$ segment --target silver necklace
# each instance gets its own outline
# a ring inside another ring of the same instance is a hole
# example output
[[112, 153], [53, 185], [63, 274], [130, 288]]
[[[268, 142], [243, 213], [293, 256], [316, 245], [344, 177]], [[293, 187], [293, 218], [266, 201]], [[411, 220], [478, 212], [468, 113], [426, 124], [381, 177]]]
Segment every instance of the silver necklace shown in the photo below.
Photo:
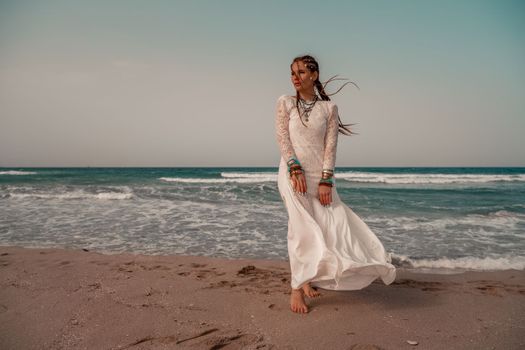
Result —
[[314, 100], [309, 102], [301, 98], [299, 98], [299, 104], [301, 108], [303, 111], [302, 115], [304, 115], [306, 123], [307, 122], [308, 122], [310, 113], [314, 107], [316, 103], [319, 99], [317, 95], [315, 95], [314, 98]]

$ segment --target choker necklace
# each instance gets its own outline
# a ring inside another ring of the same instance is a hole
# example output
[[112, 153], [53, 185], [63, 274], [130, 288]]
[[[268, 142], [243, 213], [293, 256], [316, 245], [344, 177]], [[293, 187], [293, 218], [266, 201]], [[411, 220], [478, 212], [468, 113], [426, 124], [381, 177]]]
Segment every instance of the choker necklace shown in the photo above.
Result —
[[306, 116], [305, 117], [305, 121], [308, 122], [309, 115], [316, 103], [319, 99], [317, 95], [315, 95], [313, 100], [311, 101], [307, 101], [301, 98], [299, 98], [299, 104], [301, 108], [303, 111], [302, 115]]

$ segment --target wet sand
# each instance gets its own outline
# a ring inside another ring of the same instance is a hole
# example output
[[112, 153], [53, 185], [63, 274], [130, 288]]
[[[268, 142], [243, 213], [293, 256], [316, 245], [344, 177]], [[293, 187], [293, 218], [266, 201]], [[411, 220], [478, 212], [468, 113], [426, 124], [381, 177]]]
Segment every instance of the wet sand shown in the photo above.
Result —
[[310, 309], [308, 314], [293, 313], [289, 307], [290, 278], [288, 261], [243, 259], [234, 260], [196, 256], [155, 256], [128, 254], [107, 255], [91, 251], [0, 246], [0, 349], [421, 349], [525, 349], [525, 271], [467, 272], [453, 275], [418, 273], [398, 267], [396, 281], [387, 287], [379, 279], [360, 291], [333, 291], [318, 289], [323, 296], [305, 300]]

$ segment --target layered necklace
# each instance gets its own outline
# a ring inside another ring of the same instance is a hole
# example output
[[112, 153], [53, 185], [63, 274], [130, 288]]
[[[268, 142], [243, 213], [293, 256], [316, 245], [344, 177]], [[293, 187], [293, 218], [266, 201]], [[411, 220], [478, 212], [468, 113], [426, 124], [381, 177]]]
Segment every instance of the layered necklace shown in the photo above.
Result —
[[313, 100], [311, 101], [307, 101], [301, 98], [299, 98], [299, 105], [303, 111], [304, 112], [300, 115], [305, 117], [305, 121], [308, 122], [309, 118], [309, 116], [316, 103], [319, 99], [317, 95], [315, 95]]

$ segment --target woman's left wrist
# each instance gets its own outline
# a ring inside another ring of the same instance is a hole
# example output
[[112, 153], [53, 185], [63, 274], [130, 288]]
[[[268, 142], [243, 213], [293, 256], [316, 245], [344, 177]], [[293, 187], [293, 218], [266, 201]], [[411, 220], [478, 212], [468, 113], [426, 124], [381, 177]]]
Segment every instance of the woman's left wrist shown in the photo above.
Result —
[[322, 178], [329, 178], [333, 177], [334, 173], [333, 169], [326, 169], [326, 168], [322, 170]]
[[333, 185], [333, 169], [323, 169], [320, 181], [319, 182], [319, 186], [325, 186], [332, 187]]

